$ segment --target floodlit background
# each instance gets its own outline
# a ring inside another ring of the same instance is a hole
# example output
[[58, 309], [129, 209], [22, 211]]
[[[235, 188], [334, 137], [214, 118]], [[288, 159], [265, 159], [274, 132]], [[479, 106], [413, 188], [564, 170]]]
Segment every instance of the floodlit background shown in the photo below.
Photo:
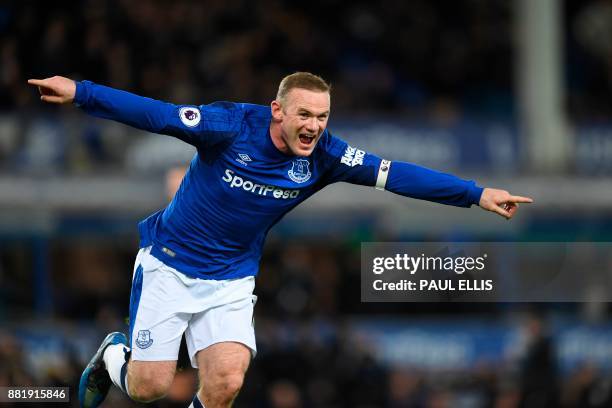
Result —
[[[125, 330], [133, 261], [137, 248], [136, 222], [167, 203], [168, 169], [188, 164], [195, 150], [173, 138], [149, 134], [87, 116], [74, 107], [43, 106], [35, 89], [26, 85], [27, 78], [60, 75], [90, 80], [171, 102], [201, 104], [222, 100], [269, 104], [283, 75], [302, 69], [318, 73], [333, 83], [331, 131], [355, 145], [390, 159], [411, 161], [535, 198], [511, 223], [477, 209], [459, 209], [405, 199], [363, 187], [339, 185], [326, 189], [282, 221], [270, 233], [257, 286], [256, 324], [259, 352], [249, 371], [236, 407], [603, 407], [612, 405], [612, 323], [609, 304], [597, 301], [581, 304], [361, 304], [359, 274], [360, 241], [612, 241], [612, 1], [606, 0], [435, 0], [323, 1], [293, 2], [277, 0], [154, 1], [96, 0], [39, 2], [11, 0], [0, 3], [0, 385], [67, 385], [75, 392], [79, 374], [107, 331]], [[181, 370], [169, 396], [154, 407], [186, 407], [195, 390], [195, 376], [181, 356]], [[114, 391], [107, 404], [116, 408], [136, 405]]]

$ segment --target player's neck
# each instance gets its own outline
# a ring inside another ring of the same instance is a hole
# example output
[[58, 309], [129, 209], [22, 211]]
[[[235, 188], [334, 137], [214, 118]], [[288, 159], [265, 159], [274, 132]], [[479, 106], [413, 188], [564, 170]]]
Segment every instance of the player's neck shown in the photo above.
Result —
[[271, 140], [275, 148], [284, 154], [290, 154], [290, 150], [282, 136], [282, 129], [279, 123], [272, 121], [270, 125], [270, 130], [269, 132]]

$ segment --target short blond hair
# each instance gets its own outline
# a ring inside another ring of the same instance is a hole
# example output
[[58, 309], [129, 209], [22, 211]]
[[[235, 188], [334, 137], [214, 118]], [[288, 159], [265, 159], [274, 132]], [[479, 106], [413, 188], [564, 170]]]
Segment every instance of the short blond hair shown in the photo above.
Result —
[[319, 76], [313, 74], [308, 72], [296, 72], [286, 76], [280, 82], [276, 98], [279, 101], [284, 102], [286, 97], [291, 90], [296, 88], [330, 93], [332, 86]]

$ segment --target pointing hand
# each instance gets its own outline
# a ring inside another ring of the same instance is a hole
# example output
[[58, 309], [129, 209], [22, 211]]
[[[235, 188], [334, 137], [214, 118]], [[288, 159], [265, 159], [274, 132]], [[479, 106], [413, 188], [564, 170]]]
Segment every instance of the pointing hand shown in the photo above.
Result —
[[45, 102], [57, 104], [62, 104], [71, 103], [74, 99], [76, 91], [76, 83], [71, 79], [59, 76], [55, 76], [44, 79], [29, 79], [27, 84], [37, 86], [41, 95], [40, 99]]
[[527, 197], [515, 196], [504, 190], [485, 188], [481, 196], [479, 204], [480, 207], [486, 210], [494, 212], [504, 217], [508, 220], [512, 218], [518, 209], [519, 203], [532, 203], [534, 199]]

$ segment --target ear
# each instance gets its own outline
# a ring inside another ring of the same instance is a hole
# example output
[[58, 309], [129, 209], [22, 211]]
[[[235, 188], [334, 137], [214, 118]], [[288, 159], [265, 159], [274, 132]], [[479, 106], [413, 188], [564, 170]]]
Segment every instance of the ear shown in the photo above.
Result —
[[282, 121], [283, 117], [282, 107], [280, 103], [276, 100], [275, 100], [271, 102], [271, 112], [273, 117], [275, 121]]

